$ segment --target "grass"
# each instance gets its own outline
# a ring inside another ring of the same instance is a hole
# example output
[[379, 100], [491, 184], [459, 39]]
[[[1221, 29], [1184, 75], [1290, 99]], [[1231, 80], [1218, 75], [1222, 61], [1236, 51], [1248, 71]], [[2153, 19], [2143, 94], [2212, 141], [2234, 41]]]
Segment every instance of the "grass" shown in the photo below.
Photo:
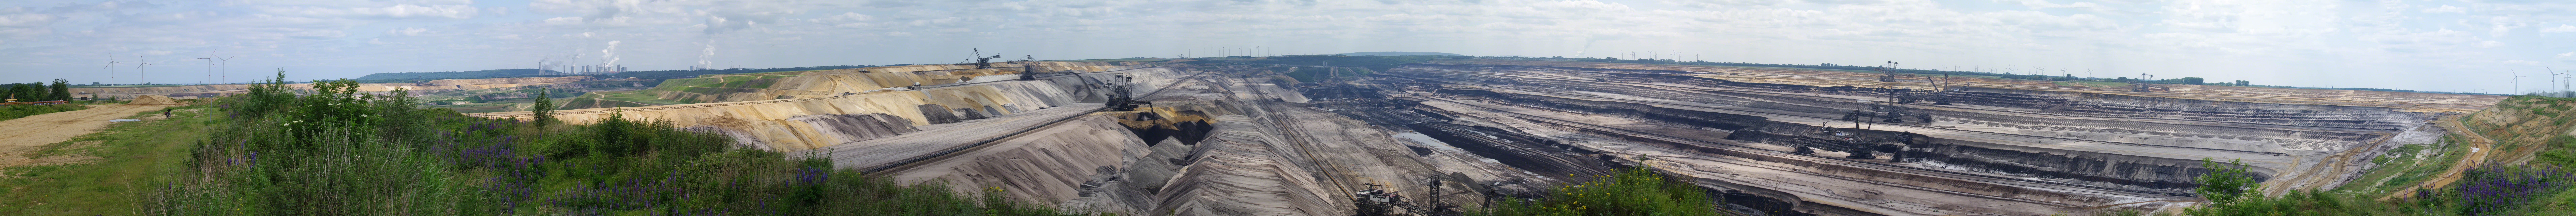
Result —
[[190, 108], [205, 109], [173, 120], [116, 124], [110, 130], [50, 146], [43, 156], [92, 155], [104, 157], [84, 164], [7, 168], [14, 177], [0, 180], [11, 192], [0, 196], [0, 215], [724, 215], [1074, 215], [1003, 199], [994, 191], [958, 193], [939, 185], [907, 185], [834, 167], [823, 156], [792, 159], [779, 153], [737, 147], [721, 135], [674, 129], [668, 122], [627, 119], [618, 114], [594, 124], [576, 125], [469, 117], [444, 109], [415, 109], [401, 91], [381, 95], [355, 93], [353, 81], [318, 82], [314, 91], [300, 94], [282, 86], [263, 85], [243, 94]]
[[[2353, 181], [2332, 190], [2303, 190], [2280, 196], [2252, 198], [2232, 203], [2222, 203], [2192, 210], [2190, 215], [2576, 215], [2576, 174], [2562, 169], [2576, 163], [2576, 138], [2562, 134], [2570, 128], [2567, 119], [2576, 117], [2562, 113], [2576, 110], [2576, 99], [2529, 96], [2515, 96], [2487, 110], [2448, 120], [2459, 120], [2470, 128], [2454, 129], [2482, 134], [2497, 141], [2488, 164], [2453, 164], [2469, 153], [2462, 137], [2445, 136], [2439, 144], [2401, 146], [2371, 161], [2382, 164]], [[2431, 185], [2411, 196], [2385, 201], [2377, 200], [2395, 189], [2424, 184], [2424, 180], [2457, 166], [2474, 166], [2449, 185]], [[2492, 122], [2477, 120], [2479, 115], [2509, 115], [2511, 121]], [[2524, 156], [2532, 157], [2528, 163], [2507, 163]]]
[[[1618, 170], [1611, 175], [1601, 176], [1595, 180], [1579, 184], [1564, 185], [1554, 188], [1536, 202], [1498, 202], [1495, 207], [1470, 214], [1499, 216], [1544, 215], [1550, 216], [1593, 215], [1653, 215], [1657, 216], [1718, 215], [1713, 199], [1708, 196], [1708, 190], [1639, 167]], [[1511, 198], [1503, 200], [1521, 200]]]
[[[660, 92], [680, 92], [703, 95], [714, 95], [741, 88], [768, 88], [779, 78], [791, 77], [803, 75], [763, 75], [741, 76], [709, 77], [715, 75], [704, 75], [699, 78], [688, 78], [668, 79], [649, 89], [629, 91], [607, 91], [587, 92], [571, 101], [590, 99], [621, 101], [647, 105], [663, 105], [701, 103], [690, 99], [676, 100], [660, 98]], [[744, 73], [747, 74], [771, 74], [800, 72], [798, 71], [782, 72]], [[591, 106], [577, 105], [567, 109], [596, 108]]]
[[725, 136], [673, 129], [671, 123], [613, 116], [597, 123], [534, 123], [506, 118], [473, 118], [448, 111], [421, 111], [400, 94], [366, 95], [353, 91], [354, 82], [319, 82], [313, 93], [295, 94], [283, 87], [252, 87], [252, 92], [218, 101], [224, 117], [198, 141], [188, 141], [180, 171], [154, 183], [139, 183], [143, 197], [128, 203], [156, 216], [395, 216], [500, 216], [530, 213], [546, 216], [580, 213], [584, 216], [665, 216], [669, 213], [712, 213], [716, 216], [1067, 216], [1042, 206], [1028, 206], [999, 198], [999, 190], [983, 190], [979, 193], [952, 193], [941, 185], [904, 185], [832, 166], [824, 157], [799, 157], [736, 147]]
[[[175, 112], [176, 119], [112, 123], [100, 132], [79, 136], [67, 141], [41, 146], [27, 156], [34, 158], [95, 156], [99, 158], [78, 163], [11, 167], [0, 170], [10, 177], [0, 178], [0, 188], [8, 189], [8, 193], [0, 193], [0, 215], [139, 215], [140, 188], [146, 188], [173, 172], [185, 158], [192, 143], [203, 139], [218, 117], [205, 112]], [[156, 110], [134, 114], [132, 118], [159, 114]], [[197, 106], [178, 109], [203, 108]]]
[[2445, 136], [2440, 143], [2430, 144], [2410, 144], [2393, 149], [2372, 160], [2380, 166], [2365, 172], [2362, 176], [2337, 188], [2344, 191], [2377, 192], [2384, 193], [2419, 184], [2424, 181], [2447, 170], [2468, 153], [2468, 147], [2462, 145], [2459, 137]]
[[75, 104], [52, 104], [48, 105], [22, 105], [0, 106], [0, 120], [7, 120], [42, 114], [78, 110], [87, 109], [86, 106]]

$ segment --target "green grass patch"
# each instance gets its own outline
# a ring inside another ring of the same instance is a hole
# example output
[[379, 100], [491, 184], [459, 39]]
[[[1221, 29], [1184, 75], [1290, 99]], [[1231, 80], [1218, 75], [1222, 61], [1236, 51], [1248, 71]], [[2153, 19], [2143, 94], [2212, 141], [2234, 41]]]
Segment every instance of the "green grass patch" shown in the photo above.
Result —
[[1583, 183], [1556, 187], [1537, 201], [1528, 203], [1516, 202], [1497, 202], [1495, 207], [1470, 214], [1475, 215], [1513, 216], [1524, 215], [1653, 215], [1665, 216], [1718, 215], [1714, 200], [1708, 196], [1706, 189], [1675, 179], [1671, 179], [1640, 167], [1621, 169], [1608, 176], [1596, 176], [1597, 180]]
[[2433, 175], [2437, 175], [2456, 165], [2455, 163], [2467, 155], [2469, 150], [2457, 137], [2445, 136], [2439, 144], [2411, 144], [2392, 149], [2379, 157], [2371, 160], [2380, 165], [2366, 172], [2360, 177], [2339, 187], [2340, 190], [2384, 193], [2411, 186], [2419, 185]]
[[[96, 133], [78, 136], [67, 141], [41, 146], [27, 156], [31, 158], [82, 157], [98, 157], [81, 163], [11, 167], [0, 170], [10, 177], [0, 178], [0, 188], [9, 192], [0, 194], [0, 215], [134, 215], [143, 213], [139, 210], [142, 192], [176, 171], [187, 157], [189, 147], [205, 138], [209, 130], [216, 127], [220, 115], [206, 112], [175, 112], [175, 119], [113, 123]], [[134, 114], [130, 119], [159, 114], [156, 110]], [[197, 106], [178, 109], [204, 108]]]

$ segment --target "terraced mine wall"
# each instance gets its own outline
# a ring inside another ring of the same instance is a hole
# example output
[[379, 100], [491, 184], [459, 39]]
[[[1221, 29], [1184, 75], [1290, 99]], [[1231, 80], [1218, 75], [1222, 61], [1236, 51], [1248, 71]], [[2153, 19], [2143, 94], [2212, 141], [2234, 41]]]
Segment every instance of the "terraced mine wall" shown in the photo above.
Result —
[[[2115, 203], [2119, 200], [2090, 196], [2083, 194], [2049, 189], [2016, 187], [1985, 182], [1928, 176], [1920, 174], [1861, 168], [1763, 154], [1736, 149], [1718, 148], [1641, 136], [1625, 132], [1601, 130], [1546, 121], [1531, 121], [1552, 127], [1569, 129], [1589, 135], [1611, 138], [1627, 142], [1688, 151], [1699, 154], [1747, 159], [1774, 166], [1802, 169], [1817, 174], [1881, 182], [1987, 196], [2044, 201], [2069, 205], [2098, 205]], [[1809, 198], [1766, 188], [1733, 183], [1722, 179], [1694, 179], [1698, 184], [1725, 191], [1719, 195], [1734, 197], [1726, 202], [1784, 215], [1875, 215], [1840, 207], [1812, 202], [1808, 199], [1827, 199], [1820, 197]], [[1632, 164], [1636, 161], [1621, 161]]]
[[[1350, 84], [1380, 87], [1379, 92], [1318, 84], [1314, 92], [1335, 95], [1395, 94], [1393, 89], [1412, 90], [1396, 96], [1438, 104], [1406, 107], [1446, 115], [1471, 115], [1443, 121], [1517, 128], [1521, 133], [1576, 134], [1547, 137], [1602, 155], [1639, 154], [1608, 159], [1623, 163], [1695, 164], [1723, 169], [1657, 168], [1671, 173], [1700, 176], [1704, 186], [1727, 191], [1723, 196], [1764, 198], [1735, 204], [1752, 209], [1796, 211], [1800, 214], [1954, 214], [1936, 210], [1963, 210], [1984, 214], [2043, 214], [2118, 206], [2148, 209], [2171, 207], [2188, 197], [2203, 158], [2243, 158], [2263, 182], [2284, 187], [2266, 192], [2336, 186], [2353, 178], [2370, 165], [2361, 161], [2399, 144], [2420, 143], [2443, 130], [2428, 123], [2438, 117], [2482, 109], [2501, 97], [2393, 92], [2165, 85], [2151, 92], [2071, 86], [2045, 81], [1990, 79], [1954, 79], [1938, 87], [1920, 75], [1898, 75], [1898, 82], [1876, 82], [1877, 74], [1813, 70], [1514, 62], [1507, 64], [1407, 64]], [[1834, 179], [1902, 186], [1855, 193], [1819, 183]], [[2027, 202], [2045, 207], [2013, 209], [1977, 208], [1964, 200]], [[1758, 163], [1655, 160], [1677, 153], [1696, 157], [1746, 159]], [[1879, 194], [1919, 193], [1973, 195], [1941, 199], [1887, 198]], [[1794, 176], [1786, 179], [1730, 176], [1738, 166], [1761, 167], [1754, 173]], [[1796, 146], [1818, 147], [1812, 156], [1789, 153]], [[1875, 156], [1851, 156], [1842, 150], [1859, 150]], [[1864, 143], [1845, 142], [1841, 137], [1870, 138]], [[1585, 135], [1617, 141], [1583, 141]]]
[[[2386, 107], [2234, 102], [2084, 93], [1978, 88], [1962, 88], [1970, 91], [1952, 91], [1953, 103], [2009, 108], [2010, 113], [1952, 111], [1947, 109], [1896, 108], [1921, 115], [1909, 117], [1910, 124], [1995, 132], [2169, 146], [2265, 152], [2336, 151], [2381, 140], [2399, 130], [2416, 128], [2432, 118], [2433, 114]], [[1856, 109], [1870, 109], [1877, 105], [1846, 98], [1799, 96], [1757, 92], [1762, 91], [1837, 95], [1886, 96], [1880, 92], [1897, 92], [1905, 89], [1826, 87], [1734, 82], [1703, 77], [1657, 74], [1633, 75], [1668, 79], [1607, 80], [1614, 82], [1649, 83], [1678, 83], [1686, 80], [1694, 86], [1748, 89], [1744, 91], [1688, 91], [1627, 85], [1599, 85], [1581, 81], [1504, 77], [1429, 70], [1394, 71], [1398, 74], [1443, 79], [1499, 83], [1640, 96], [1649, 98], [1761, 109], [1792, 114], [1834, 116]], [[2155, 109], [2105, 108], [2086, 104], [2108, 104], [2166, 107]], [[1995, 92], [2050, 94], [2070, 97], [2043, 100], [2021, 94]], [[2117, 110], [2140, 111], [2114, 115], [2094, 110]], [[2277, 125], [2314, 126], [2300, 129], [2282, 129]], [[2202, 121], [2245, 123], [2241, 124], [2210, 124]], [[2153, 119], [2172, 119], [2189, 121], [2157, 121]], [[2031, 117], [2032, 113], [2050, 118]]]
[[[2142, 118], [2157, 118], [2311, 126], [2348, 127], [2383, 129], [2403, 129], [2413, 127], [2430, 118], [2420, 113], [2396, 108], [2380, 107], [2268, 103], [2205, 100], [2092, 93], [1961, 86], [1942, 94], [1954, 103], [2002, 107], [2064, 115]], [[1900, 85], [1875, 84], [1828, 86], [1734, 81], [1725, 76], [1698, 74], [1617, 74], [1596, 73], [1605, 81], [1628, 83], [1663, 83], [1769, 92], [1862, 96], [1888, 98], [1907, 92], [1934, 92], [1930, 86], [1911, 83]], [[1557, 81], [1523, 79], [1444, 73], [1439, 71], [1467, 71], [1488, 72], [1521, 69], [1517, 67], [1479, 65], [1407, 64], [1406, 68], [1429, 77], [1464, 79], [1496, 84], [1542, 86], [1619, 93], [1635, 92], [1634, 88], [1610, 89], [1615, 87]], [[1672, 93], [1650, 94], [1640, 96], [1680, 96]], [[1748, 101], [1718, 99], [1701, 102]], [[1669, 99], [1682, 97], [1657, 97]]]
[[[1370, 130], [1323, 124], [1300, 124], [1296, 121], [1324, 121], [1313, 114], [1291, 115], [1271, 97], [1251, 88], [1257, 83], [1226, 78], [1180, 83], [1142, 99], [1153, 103], [1133, 111], [1101, 112], [1033, 131], [954, 157], [890, 174], [907, 181], [947, 181], [959, 190], [992, 191], [985, 186], [999, 186], [1007, 197], [1033, 202], [1057, 204], [1058, 209], [1138, 215], [1354, 215], [1347, 191], [1360, 186], [1350, 180], [1376, 179], [1389, 190], [1414, 191], [1426, 186], [1411, 179], [1440, 174], [1419, 164], [1406, 165], [1412, 154], [1386, 152], [1388, 146], [1313, 146], [1389, 139], [1364, 132], [1317, 136], [1310, 133], [1346, 133]], [[1449, 195], [1450, 203], [1482, 199], [1473, 195]], [[1298, 140], [1315, 139], [1337, 140], [1330, 137], [1359, 138], [1335, 143]], [[1454, 184], [1450, 191], [1473, 190]]]
[[[1893, 131], [1840, 128], [1830, 129], [1866, 137], [1900, 135], [1910, 136], [1901, 152], [1894, 144], [1869, 143], [1862, 146], [1844, 146], [1826, 139], [1832, 136], [1827, 128], [1801, 123], [1770, 121], [1763, 117], [1671, 108], [1626, 102], [1581, 100], [1470, 89], [1444, 89], [1437, 93], [1461, 96], [1478, 96], [1497, 103], [1575, 113], [1615, 116], [1663, 125], [1711, 130], [1727, 134], [1727, 139], [1787, 145], [1810, 145], [1840, 148], [1861, 148], [1880, 153], [1899, 154], [1895, 157], [1932, 161], [1955, 166], [1948, 169], [2033, 176], [2099, 186], [2181, 192], [2197, 186], [2191, 178], [2209, 171], [2200, 167], [2198, 160], [2146, 157], [2038, 148], [1939, 138]], [[1674, 148], [1704, 148], [1671, 142]], [[1815, 167], [1807, 168], [1834, 169], [1840, 166]], [[1717, 148], [1703, 151], [1725, 151]], [[1603, 136], [1619, 136], [1613, 132]]]
[[[2155, 84], [2173, 93], [2211, 94], [2239, 96], [2288, 97], [2299, 98], [2414, 103], [2459, 104], [2484, 106], [2502, 101], [2506, 96], [2350, 90], [2278, 88], [2172, 84]], [[1588, 70], [1668, 71], [1674, 72], [1693, 73], [1756, 74], [1786, 77], [1823, 78], [1849, 80], [1875, 80], [1879, 73], [1850, 72], [1809, 69], [1711, 66], [1669, 65], [1558, 61], [1531, 61], [1468, 59], [1440, 59], [1431, 63], [1459, 65], [1490, 65], [1494, 67], [1537, 67]], [[2107, 88], [2063, 85], [2046, 81], [1984, 78], [1976, 77], [1949, 77], [1946, 83], [1958, 83], [1972, 85], [1997, 85], [2104, 90], [2128, 90], [2124, 88]], [[1910, 74], [1897, 78], [1902, 83], [1926, 83], [1937, 77]]]
[[601, 92], [597, 95], [576, 98], [565, 108], [578, 109], [623, 106], [638, 106], [829, 97], [845, 94], [907, 90], [915, 85], [930, 87], [1016, 80], [1027, 70], [1039, 72], [1096, 72], [1148, 67], [1148, 65], [1123, 65], [1101, 62], [1039, 62], [1031, 67], [1021, 67], [1017, 64], [997, 64], [994, 68], [954, 65], [916, 65], [782, 72], [702, 75], [696, 78], [670, 79], [651, 89], [621, 92]]

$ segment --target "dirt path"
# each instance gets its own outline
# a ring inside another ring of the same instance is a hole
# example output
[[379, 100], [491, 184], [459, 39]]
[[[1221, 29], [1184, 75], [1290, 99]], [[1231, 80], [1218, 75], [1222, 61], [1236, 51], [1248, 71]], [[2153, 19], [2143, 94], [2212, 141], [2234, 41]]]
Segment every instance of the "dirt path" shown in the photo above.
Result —
[[2458, 123], [2456, 119], [2435, 120], [2441, 126], [2456, 134], [2465, 135], [2470, 138], [2468, 145], [2475, 149], [2441, 174], [2435, 176], [2431, 179], [2426, 180], [2424, 184], [2413, 185], [2393, 192], [2380, 199], [2385, 200], [2401, 197], [2411, 196], [2419, 189], [2425, 185], [2446, 185], [2459, 179], [2464, 171], [2471, 168], [2487, 159], [2490, 152], [2496, 151], [2492, 146], [2495, 141]]
[[[36, 150], [38, 146], [60, 142], [82, 135], [91, 133], [110, 124], [109, 120], [127, 117], [139, 112], [149, 111], [177, 105], [90, 105], [89, 109], [43, 114], [8, 120], [0, 122], [0, 127], [10, 128], [4, 133], [0, 133], [0, 167], [42, 163], [68, 162], [70, 161], [54, 161], [58, 158], [49, 158], [41, 160], [27, 158], [25, 154]], [[152, 116], [157, 120], [160, 116]]]

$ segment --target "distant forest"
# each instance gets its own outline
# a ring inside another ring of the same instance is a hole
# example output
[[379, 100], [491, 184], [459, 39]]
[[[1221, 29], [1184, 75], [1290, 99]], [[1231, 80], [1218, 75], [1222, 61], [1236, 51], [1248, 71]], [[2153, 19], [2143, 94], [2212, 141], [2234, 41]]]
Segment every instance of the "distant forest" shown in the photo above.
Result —
[[[2076, 77], [2069, 74], [2054, 75], [2036, 74], [1991, 73], [1987, 72], [1909, 69], [1891, 69], [1898, 73], [1964, 75], [1987, 76], [2010, 79], [2057, 81], [2139, 82], [2157, 84], [2186, 84], [2312, 89], [2358, 90], [2483, 95], [2511, 95], [2509, 94], [2491, 94], [2371, 88], [2338, 88], [2256, 85], [2244, 80], [2209, 82], [2203, 78], [2195, 77], [2150, 80], [2127, 77], [2102, 78], [2096, 77]], [[1681, 61], [1669, 59], [1638, 59], [1592, 58], [1538, 57], [1476, 57], [1489, 59], [1567, 61], [1659, 64], [1764, 67], [1800, 68], [1862, 71], [1875, 71], [1879, 66], [1861, 66], [1826, 63], [1812, 65], [1794, 64], [1777, 64], [1689, 61]]]

